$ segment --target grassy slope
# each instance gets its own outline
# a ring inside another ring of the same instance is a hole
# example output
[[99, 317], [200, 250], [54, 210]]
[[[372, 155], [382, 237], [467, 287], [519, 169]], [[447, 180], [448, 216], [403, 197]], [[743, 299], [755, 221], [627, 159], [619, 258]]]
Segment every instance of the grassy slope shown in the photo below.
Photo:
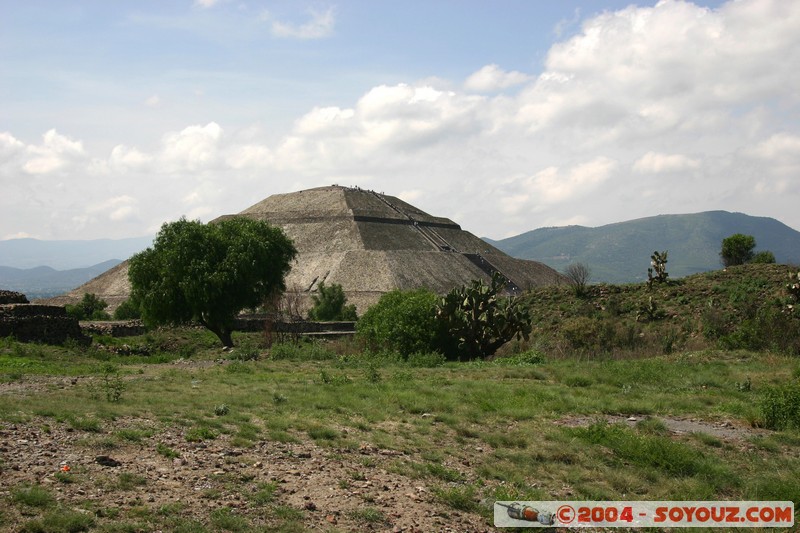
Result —
[[784, 265], [745, 265], [691, 276], [650, 287], [645, 283], [617, 285], [598, 284], [588, 286], [586, 295], [577, 298], [570, 286], [534, 289], [526, 296], [534, 318], [539, 343], [551, 356], [559, 351], [570, 354], [597, 355], [601, 353], [633, 356], [652, 355], [684, 349], [698, 349], [719, 347], [732, 348], [740, 347], [777, 350], [800, 355], [800, 325], [797, 320], [790, 320], [785, 312], [789, 299], [785, 287], [796, 270]]

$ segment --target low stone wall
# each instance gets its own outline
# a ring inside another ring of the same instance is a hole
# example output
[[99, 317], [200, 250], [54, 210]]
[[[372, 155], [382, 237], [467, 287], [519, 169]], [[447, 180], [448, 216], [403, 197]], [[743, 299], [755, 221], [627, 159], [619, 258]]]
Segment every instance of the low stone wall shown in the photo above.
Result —
[[80, 326], [84, 333], [89, 334], [94, 334], [105, 335], [113, 337], [126, 337], [142, 335], [146, 332], [146, 328], [140, 320], [130, 320], [128, 321], [110, 321], [88, 322], [81, 322]]
[[12, 336], [22, 342], [41, 342], [49, 344], [62, 344], [70, 338], [81, 343], [88, 343], [89, 339], [83, 335], [77, 320], [67, 315], [64, 307], [56, 306], [19, 303], [21, 304], [0, 304], [0, 337]]
[[0, 290], [0, 304], [26, 304], [30, 302], [25, 295], [21, 293], [12, 291], [4, 290]]
[[[341, 333], [348, 333], [355, 332], [355, 321], [326, 322], [300, 321], [295, 322], [273, 321], [269, 323], [270, 331], [276, 333], [310, 334], [317, 333], [328, 333], [332, 332]], [[267, 324], [267, 317], [255, 315], [239, 316], [234, 323], [234, 329], [237, 331], [249, 332], [260, 331], [265, 331]]]

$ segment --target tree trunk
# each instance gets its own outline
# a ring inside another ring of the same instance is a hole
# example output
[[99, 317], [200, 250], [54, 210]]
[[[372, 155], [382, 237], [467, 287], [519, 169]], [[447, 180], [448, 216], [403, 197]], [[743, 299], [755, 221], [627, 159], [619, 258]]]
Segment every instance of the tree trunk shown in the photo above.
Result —
[[234, 345], [232, 338], [232, 332], [226, 328], [222, 328], [220, 332], [216, 334], [220, 339], [222, 341], [223, 347], [228, 348], [232, 348]]
[[234, 345], [232, 339], [232, 331], [223, 326], [214, 324], [207, 322], [201, 315], [199, 322], [217, 336], [220, 340], [224, 348], [232, 348]]

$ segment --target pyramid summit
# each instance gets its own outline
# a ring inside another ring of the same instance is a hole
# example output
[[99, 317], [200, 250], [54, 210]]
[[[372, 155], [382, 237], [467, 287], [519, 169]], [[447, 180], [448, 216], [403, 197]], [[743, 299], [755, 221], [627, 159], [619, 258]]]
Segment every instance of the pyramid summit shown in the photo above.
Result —
[[[530, 287], [560, 283], [564, 278], [553, 269], [535, 261], [515, 259], [468, 232], [450, 219], [433, 216], [395, 197], [357, 187], [334, 185], [270, 196], [237, 214], [221, 216], [210, 223], [232, 217], [247, 217], [268, 222], [283, 229], [298, 250], [298, 256], [286, 280], [287, 293], [300, 297], [301, 305], [310, 306], [310, 296], [315, 293], [320, 283], [341, 285], [348, 299], [362, 313], [385, 293], [395, 289], [426, 288], [442, 295], [475, 279], [489, 280], [493, 272], [499, 272], [509, 280], [507, 290], [513, 294]], [[63, 296], [48, 300], [66, 303], [79, 300], [85, 292], [95, 293], [114, 307], [126, 299], [130, 291], [125, 262]]]

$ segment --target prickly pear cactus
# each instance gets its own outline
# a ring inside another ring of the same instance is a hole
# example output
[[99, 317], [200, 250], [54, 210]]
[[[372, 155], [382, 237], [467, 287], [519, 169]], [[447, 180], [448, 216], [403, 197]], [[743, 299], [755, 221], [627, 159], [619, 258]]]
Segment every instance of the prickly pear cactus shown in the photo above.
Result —
[[500, 346], [515, 338], [523, 338], [527, 340], [531, 331], [531, 318], [528, 310], [521, 306], [518, 300], [499, 296], [507, 281], [502, 275], [496, 273], [488, 286], [479, 280], [473, 281], [470, 285], [455, 289], [442, 298], [437, 309], [437, 318], [445, 322], [447, 331], [458, 341], [459, 359], [485, 358], [494, 354]]

